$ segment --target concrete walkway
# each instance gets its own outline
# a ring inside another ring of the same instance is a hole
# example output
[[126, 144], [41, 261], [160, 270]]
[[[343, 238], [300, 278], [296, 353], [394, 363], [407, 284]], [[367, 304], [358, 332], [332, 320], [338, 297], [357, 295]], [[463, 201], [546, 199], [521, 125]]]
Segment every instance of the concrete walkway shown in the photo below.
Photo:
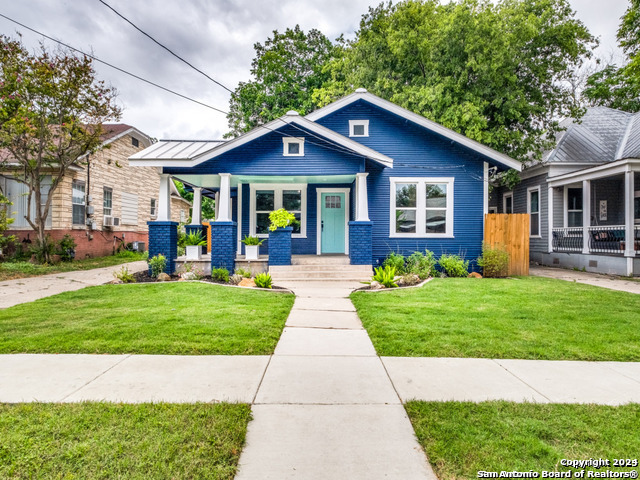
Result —
[[[18, 304], [25, 303], [67, 291], [72, 291], [91, 286], [100, 285], [113, 280], [113, 272], [120, 270], [122, 265], [87, 270], [59, 273], [5, 281], [0, 282], [0, 309], [7, 308]], [[148, 268], [146, 261], [138, 261], [124, 264], [128, 269], [132, 273], [144, 270]]]
[[628, 280], [619, 277], [615, 277], [607, 275], [594, 273], [577, 271], [559, 268], [537, 266], [535, 267], [530, 267], [530, 275], [535, 276], [539, 276], [558, 279], [586, 284], [596, 286], [613, 290], [617, 290], [631, 293], [640, 294], [640, 281]]

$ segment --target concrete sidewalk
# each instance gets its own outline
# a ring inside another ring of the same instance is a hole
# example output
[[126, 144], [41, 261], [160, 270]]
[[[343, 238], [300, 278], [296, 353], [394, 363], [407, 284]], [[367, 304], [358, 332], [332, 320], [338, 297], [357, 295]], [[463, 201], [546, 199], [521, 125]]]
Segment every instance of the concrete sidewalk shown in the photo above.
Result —
[[558, 279], [586, 284], [614, 290], [622, 291], [636, 294], [640, 294], [640, 281], [628, 280], [618, 277], [594, 273], [577, 271], [559, 268], [538, 266], [534, 267], [530, 267], [530, 275]]
[[10, 280], [0, 282], [0, 309], [7, 308], [18, 304], [25, 303], [64, 292], [77, 290], [90, 286], [100, 285], [113, 280], [113, 272], [120, 270], [124, 264], [131, 273], [145, 270], [149, 267], [145, 261], [136, 261], [114, 266], [87, 270], [58, 273], [34, 277]]

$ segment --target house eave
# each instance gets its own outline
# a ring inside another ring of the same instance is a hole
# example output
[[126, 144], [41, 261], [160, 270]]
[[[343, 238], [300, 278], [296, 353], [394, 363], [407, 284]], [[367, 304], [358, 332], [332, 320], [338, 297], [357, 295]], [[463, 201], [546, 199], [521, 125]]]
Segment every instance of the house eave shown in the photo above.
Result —
[[550, 187], [557, 187], [566, 185], [572, 183], [615, 175], [631, 170], [635, 171], [640, 170], [640, 159], [636, 158], [627, 158], [583, 169], [553, 177], [548, 178], [547, 182]]

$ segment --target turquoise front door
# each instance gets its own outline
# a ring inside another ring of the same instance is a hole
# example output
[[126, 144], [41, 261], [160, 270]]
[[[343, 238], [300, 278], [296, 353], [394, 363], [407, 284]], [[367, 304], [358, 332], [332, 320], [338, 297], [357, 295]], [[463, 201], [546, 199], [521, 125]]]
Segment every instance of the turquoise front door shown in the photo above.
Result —
[[345, 216], [346, 212], [345, 205], [345, 193], [333, 192], [321, 194], [321, 254], [338, 253], [345, 254]]

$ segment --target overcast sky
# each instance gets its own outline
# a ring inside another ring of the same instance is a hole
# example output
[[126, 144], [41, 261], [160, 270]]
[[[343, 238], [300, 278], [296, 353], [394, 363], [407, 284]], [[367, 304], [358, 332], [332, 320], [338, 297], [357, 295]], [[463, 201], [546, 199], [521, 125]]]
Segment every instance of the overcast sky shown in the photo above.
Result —
[[[274, 29], [281, 31], [299, 24], [306, 31], [315, 27], [333, 40], [342, 33], [352, 38], [362, 14], [370, 7], [379, 4], [378, 0], [202, 0], [159, 1], [104, 0], [123, 15], [193, 64], [232, 90], [242, 81], [248, 80], [254, 42], [264, 42]], [[226, 111], [228, 107], [229, 93], [174, 58], [117, 16], [97, 0], [4, 0], [0, 5], [0, 13], [80, 49], [93, 52], [96, 57], [183, 94]], [[100, 76], [119, 90], [119, 101], [124, 108], [123, 122], [134, 126], [150, 136], [162, 139], [218, 139], [228, 130], [225, 115], [176, 97], [100, 64], [95, 64]], [[621, 18], [628, 5], [628, 0], [569, 0], [579, 17], [601, 42], [600, 55], [618, 54], [615, 35]], [[0, 32], [12, 36], [19, 30], [27, 47], [36, 47], [40, 37], [0, 17]]]

